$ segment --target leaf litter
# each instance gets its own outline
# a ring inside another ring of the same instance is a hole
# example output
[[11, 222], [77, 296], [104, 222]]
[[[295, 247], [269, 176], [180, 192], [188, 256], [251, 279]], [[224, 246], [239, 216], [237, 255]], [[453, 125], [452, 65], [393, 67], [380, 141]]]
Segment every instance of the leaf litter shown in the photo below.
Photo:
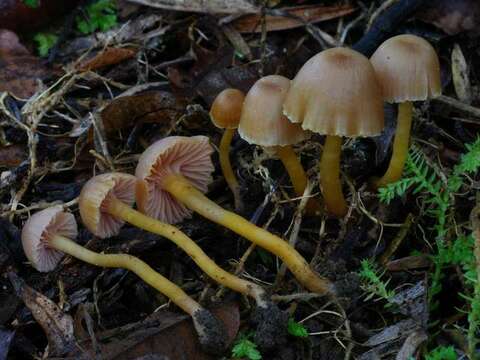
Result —
[[[200, 350], [191, 322], [164, 298], [124, 270], [100, 270], [67, 258], [58, 270], [43, 277], [24, 262], [17, 232], [31, 213], [58, 203], [76, 213], [79, 190], [92, 174], [113, 170], [132, 172], [140, 153], [154, 140], [171, 135], [208, 135], [216, 145], [222, 134], [209, 123], [208, 110], [215, 96], [227, 86], [247, 91], [260, 76], [277, 73], [292, 78], [305, 61], [324, 48], [378, 41], [378, 37], [364, 37], [382, 16], [395, 16], [388, 34], [413, 33], [431, 40], [440, 55], [444, 95], [428, 103], [416, 105], [413, 145], [421, 150], [428, 168], [442, 180], [448, 179], [465, 152], [478, 136], [480, 105], [478, 77], [478, 13], [475, 1], [440, 1], [423, 7], [419, 0], [407, 4], [413, 13], [400, 16], [394, 10], [410, 2], [279, 1], [261, 2], [219, 0], [209, 1], [137, 0], [117, 2], [118, 22], [112, 29], [85, 35], [69, 27], [68, 20], [52, 27], [63, 40], [53, 50], [53, 64], [36, 56], [33, 38], [19, 26], [0, 31], [0, 192], [1, 196], [0, 269], [5, 276], [2, 290], [11, 304], [0, 311], [0, 358], [29, 358], [182, 359], [214, 359]], [[318, 272], [335, 282], [343, 294], [339, 304], [303, 291], [273, 256], [255, 249], [227, 231], [196, 216], [181, 223], [181, 228], [224, 268], [270, 288], [278, 305], [307, 330], [308, 338], [292, 336], [274, 352], [260, 355], [264, 358], [361, 359], [411, 359], [452, 350], [459, 356], [475, 354], [476, 301], [478, 288], [471, 284], [471, 263], [461, 262], [471, 248], [467, 239], [473, 228], [469, 215], [477, 201], [478, 173], [469, 173], [452, 203], [448, 216], [447, 251], [436, 303], [430, 301], [433, 272], [442, 254], [435, 251], [435, 225], [427, 192], [408, 188], [386, 205], [368, 186], [368, 177], [381, 174], [388, 162], [396, 115], [394, 107], [386, 107], [386, 131], [374, 140], [356, 139], [345, 142], [343, 164], [351, 209], [346, 219], [313, 219], [298, 213], [302, 203], [294, 198], [283, 171], [271, 156], [234, 137], [232, 163], [237, 172], [245, 205], [243, 214], [259, 225], [293, 241]], [[211, 308], [226, 323], [231, 345], [251, 330], [252, 304], [208, 280], [192, 261], [164, 239], [127, 226], [116, 238], [100, 241], [81, 228], [79, 243], [94, 250], [139, 256]], [[362, 259], [378, 259], [377, 277], [393, 295], [388, 301], [365, 291], [358, 275]], [[323, 137], [314, 136], [296, 149], [314, 180]], [[226, 208], [234, 207], [215, 157], [214, 181], [209, 190], [209, 197]], [[314, 195], [320, 191], [315, 181], [310, 190]]]

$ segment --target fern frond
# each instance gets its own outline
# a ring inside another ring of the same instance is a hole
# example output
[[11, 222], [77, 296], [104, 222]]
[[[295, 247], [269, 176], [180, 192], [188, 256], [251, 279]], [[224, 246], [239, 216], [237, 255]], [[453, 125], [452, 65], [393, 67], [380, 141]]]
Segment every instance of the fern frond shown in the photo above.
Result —
[[381, 202], [388, 204], [396, 197], [400, 197], [404, 195], [408, 190], [415, 182], [415, 179], [411, 178], [404, 178], [396, 182], [388, 184], [384, 187], [379, 188], [379, 198]]
[[463, 178], [464, 174], [471, 174], [477, 172], [480, 167], [480, 137], [472, 143], [466, 145], [467, 152], [461, 156], [460, 163], [455, 166], [451, 176], [450, 176], [448, 185], [451, 192], [455, 192], [459, 191], [463, 184]]

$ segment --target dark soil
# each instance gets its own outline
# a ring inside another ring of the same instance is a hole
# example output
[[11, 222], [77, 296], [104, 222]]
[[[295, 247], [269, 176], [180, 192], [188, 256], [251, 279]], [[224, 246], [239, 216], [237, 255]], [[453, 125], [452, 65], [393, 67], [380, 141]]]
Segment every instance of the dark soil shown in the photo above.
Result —
[[[204, 135], [218, 148], [223, 131], [211, 124], [208, 111], [217, 93], [230, 86], [246, 92], [263, 75], [280, 74], [292, 79], [304, 63], [316, 53], [334, 46], [351, 46], [369, 57], [385, 38], [406, 33], [422, 36], [434, 46], [440, 60], [443, 97], [415, 104], [410, 153], [417, 150], [425, 161], [431, 184], [440, 179], [439, 196], [445, 193], [456, 166], [479, 135], [480, 125], [480, 6], [477, 0], [406, 1], [272, 0], [263, 8], [260, 1], [217, 0], [237, 10], [233, 14], [151, 7], [124, 0], [116, 1], [116, 24], [112, 30], [85, 35], [78, 30], [76, 20], [86, 17], [93, 0], [79, 1], [73, 12], [53, 11], [44, 3], [36, 16], [22, 10], [21, 17], [0, 22], [0, 274], [0, 360], [41, 358], [166, 359], [210, 359], [233, 358], [232, 347], [247, 338], [265, 359], [421, 359], [438, 350], [455, 355], [429, 359], [474, 358], [479, 354], [480, 292], [472, 281], [480, 277], [480, 260], [472, 255], [480, 248], [475, 217], [480, 178], [476, 167], [461, 174], [462, 185], [452, 193], [442, 220], [427, 188], [412, 184], [387, 204], [371, 186], [371, 178], [381, 176], [389, 164], [398, 106], [385, 103], [385, 130], [379, 137], [344, 139], [341, 164], [343, 189], [350, 207], [348, 215], [340, 220], [326, 213], [319, 217], [302, 216], [295, 247], [318, 273], [335, 283], [336, 298], [308, 293], [288, 271], [280, 277], [281, 260], [257, 247], [247, 255], [251, 243], [230, 231], [195, 214], [176, 225], [224, 269], [265, 287], [271, 295], [265, 308], [255, 308], [255, 301], [221, 287], [199, 270], [195, 262], [169, 240], [126, 225], [115, 238], [97, 239], [81, 224], [77, 199], [84, 183], [94, 175], [115, 170], [133, 174], [140, 154], [155, 141], [171, 135], [191, 136]], [[221, 316], [214, 317], [207, 311], [195, 314], [195, 322], [204, 329], [200, 348], [190, 319], [164, 296], [124, 269], [101, 269], [66, 256], [52, 273], [38, 273], [24, 256], [20, 235], [24, 222], [35, 212], [58, 203], [74, 214], [79, 224], [78, 244], [97, 252], [130, 254], [143, 260], [207, 308], [233, 303]], [[231, 161], [239, 182], [244, 206], [241, 216], [287, 240], [292, 236], [299, 204], [282, 163], [262, 148], [250, 145], [236, 134], [231, 146]], [[326, 137], [316, 134], [294, 148], [314, 185], [311, 193], [319, 199], [318, 164]], [[235, 202], [221, 172], [217, 150], [212, 157], [215, 168], [207, 196], [222, 207], [233, 211]], [[55, 33], [59, 39], [46, 58], [40, 58], [34, 38], [38, 31]], [[381, 284], [366, 281], [360, 274], [365, 258], [374, 265]], [[6, 274], [14, 272], [32, 291], [29, 299], [15, 290]], [[75, 349], [53, 349], [52, 332], [61, 341], [70, 334], [75, 340]], [[288, 330], [289, 317], [308, 330], [309, 337], [293, 336]], [[47, 313], [46, 298], [56, 305], [47, 321], [51, 334], [35, 312]], [[237, 7], [245, 3], [259, 7], [249, 15]], [[32, 27], [14, 22], [34, 16], [47, 17], [32, 21]], [[22, 6], [21, 0], [0, 2], [0, 13], [5, 6]], [[443, 219], [445, 231], [439, 236], [438, 225]], [[245, 22], [260, 26], [255, 32]], [[441, 285], [433, 289], [434, 278]], [[114, 51], [105, 56], [105, 47]]]

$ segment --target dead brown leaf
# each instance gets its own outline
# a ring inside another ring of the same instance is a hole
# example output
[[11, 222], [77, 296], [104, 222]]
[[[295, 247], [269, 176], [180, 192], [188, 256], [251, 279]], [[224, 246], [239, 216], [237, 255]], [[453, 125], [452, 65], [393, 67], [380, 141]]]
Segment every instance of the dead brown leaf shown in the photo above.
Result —
[[27, 153], [25, 145], [16, 144], [0, 148], [0, 167], [12, 167], [17, 166], [27, 158]]
[[14, 32], [4, 29], [0, 29], [0, 57], [18, 55], [29, 55], [28, 50], [20, 42], [18, 36]]
[[72, 317], [61, 310], [53, 301], [30, 287], [19, 277], [11, 271], [8, 275], [17, 295], [23, 300], [25, 304], [30, 310], [35, 319], [43, 329], [48, 339], [48, 353], [54, 355], [63, 355], [73, 350], [75, 343], [73, 321]]
[[480, 34], [479, 28], [480, 22], [480, 2], [477, 0], [459, 0], [455, 1], [447, 0], [438, 0], [436, 1], [427, 2], [427, 5], [417, 15], [418, 18], [424, 21], [432, 24], [443, 30], [446, 33], [450, 35], [454, 35], [465, 31], [470, 32], [474, 35], [479, 36]]
[[455, 43], [452, 50], [451, 57], [452, 81], [453, 79], [454, 88], [458, 98], [463, 102], [467, 104], [471, 104], [472, 100], [472, 93], [469, 74], [469, 69], [468, 65], [461, 48], [459, 44]]
[[387, 270], [391, 272], [396, 271], [408, 271], [416, 269], [425, 268], [431, 266], [431, 260], [426, 256], [421, 255], [417, 256], [409, 256], [391, 261], [386, 264]]
[[40, 59], [28, 53], [25, 47], [21, 45], [16, 34], [8, 30], [0, 30], [0, 91], [6, 91], [20, 98], [27, 99], [35, 93], [39, 87], [39, 81], [53, 76], [57, 72], [44, 66]]
[[23, 0], [0, 0], [0, 21], [1, 27], [16, 31], [21, 31], [32, 30], [44, 24], [51, 22], [54, 18], [72, 8], [75, 6], [78, 0], [67, 1], [59, 0], [41, 0], [38, 7], [33, 7], [27, 6]]
[[[332, 19], [347, 15], [356, 10], [352, 5], [322, 6], [324, 5], [307, 5], [280, 9], [274, 11], [284, 16], [280, 16], [266, 15], [266, 31], [276, 31], [289, 29], [303, 26], [307, 23], [315, 23]], [[247, 15], [237, 19], [233, 22], [233, 26], [240, 32], [248, 33], [251, 32], [261, 32], [261, 18], [260, 14]]]
[[84, 37], [77, 37], [62, 46], [59, 50], [59, 55], [63, 57], [72, 56], [76, 58], [85, 52], [90, 50], [105, 47], [113, 43], [118, 44], [122, 44], [136, 42], [142, 42], [150, 37], [149, 31], [155, 32], [156, 36], [160, 36], [162, 32], [170, 28], [167, 25], [163, 30], [161, 27], [163, 17], [159, 14], [153, 13], [140, 16], [110, 30], [102, 32], [98, 32]]
[[133, 58], [136, 54], [135, 50], [127, 48], [121, 48], [107, 47], [93, 57], [81, 63], [78, 67], [80, 71], [96, 70], [104, 67], [114, 65], [126, 60]]
[[[202, 351], [198, 338], [190, 318], [185, 315], [180, 315], [161, 311], [153, 314], [143, 321], [127, 325], [120, 328], [109, 330], [102, 333], [96, 334], [96, 340], [102, 359], [107, 360], [113, 359], [118, 360], [136, 359], [149, 355], [154, 355], [171, 360], [191, 359], [202, 360], [213, 360], [218, 358]], [[235, 339], [240, 323], [240, 316], [237, 304], [226, 304], [212, 310], [213, 314], [224, 323], [230, 343]], [[68, 359], [93, 359], [95, 352], [89, 339], [79, 345], [86, 351], [81, 355], [77, 352], [69, 354]]]
[[115, 99], [102, 110], [101, 115], [105, 131], [110, 132], [130, 127], [138, 124], [147, 122], [164, 124], [168, 126], [183, 113], [184, 107], [171, 93], [162, 91], [157, 91], [129, 96], [123, 96]]
[[211, 0], [207, 1], [203, 0], [184, 0], [180, 1], [176, 0], [130, 0], [128, 1], [152, 7], [179, 11], [196, 12], [218, 14], [231, 14], [254, 13], [260, 10], [259, 8], [253, 5], [250, 1], [244, 0]]

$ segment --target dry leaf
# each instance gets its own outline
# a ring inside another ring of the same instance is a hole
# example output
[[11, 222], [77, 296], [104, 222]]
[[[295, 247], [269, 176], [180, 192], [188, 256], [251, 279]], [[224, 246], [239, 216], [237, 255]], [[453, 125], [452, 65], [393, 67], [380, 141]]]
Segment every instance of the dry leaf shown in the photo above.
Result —
[[[160, 14], [147, 14], [131, 20], [110, 30], [102, 32], [98, 32], [84, 37], [77, 37], [62, 46], [59, 50], [59, 55], [64, 57], [69, 56], [77, 56], [83, 52], [108, 46], [113, 43], [117, 44], [121, 44], [133, 42], [142, 42], [149, 37], [148, 31], [150, 30], [156, 33], [156, 36], [160, 36], [163, 30], [160, 28], [162, 17]], [[167, 31], [167, 26], [164, 31]]]
[[423, 329], [418, 329], [410, 334], [405, 340], [401, 348], [397, 354], [395, 360], [408, 360], [414, 358], [416, 358], [415, 355], [417, 353], [418, 349], [422, 343], [428, 340], [428, 336]]
[[459, 99], [463, 102], [467, 104], [471, 104], [472, 100], [472, 95], [470, 82], [469, 77], [469, 73], [467, 63], [460, 47], [458, 44], [454, 44], [451, 55], [452, 69], [452, 78], [456, 94]]
[[418, 256], [409, 256], [391, 261], [386, 264], [386, 269], [391, 272], [396, 271], [408, 271], [423, 268], [427, 268], [432, 265], [430, 259], [426, 256], [420, 255]]
[[21, 44], [17, 35], [13, 32], [8, 30], [0, 29], [0, 58], [5, 56], [22, 55], [29, 55], [28, 49]]
[[[153, 314], [148, 318], [140, 322], [126, 325], [120, 328], [110, 330], [97, 334], [95, 340], [99, 347], [102, 359], [107, 360], [125, 360], [141, 358], [148, 355], [154, 355], [171, 360], [193, 359], [198, 360], [213, 360], [219, 357], [203, 353], [190, 317], [183, 315], [174, 314], [169, 312], [160, 311]], [[212, 310], [213, 314], [224, 323], [230, 343], [235, 339], [240, 323], [240, 316], [237, 304], [228, 304]], [[81, 347], [85, 349], [85, 353], [79, 354], [77, 349], [66, 358], [68, 359], [93, 359], [95, 352], [92, 348], [90, 341], [80, 342]]]
[[54, 75], [54, 71], [44, 66], [39, 58], [31, 55], [20, 43], [16, 34], [7, 30], [0, 30], [0, 91], [6, 91], [18, 97], [27, 99], [35, 93], [38, 89], [39, 81], [50, 77]]
[[170, 93], [162, 91], [156, 91], [130, 96], [123, 96], [115, 99], [111, 102], [102, 110], [101, 115], [105, 131], [110, 132], [133, 126], [141, 122], [160, 123], [164, 124], [168, 126], [184, 112], [184, 106], [178, 102], [174, 96]]
[[18, 31], [23, 31], [32, 30], [50, 22], [55, 18], [75, 6], [78, 0], [65, 1], [61, 0], [41, 0], [38, 7], [30, 7], [26, 5], [24, 0], [0, 0], [0, 26], [3, 28]]
[[480, 21], [480, 2], [477, 0], [437, 0], [427, 2], [425, 7], [416, 15], [419, 19], [432, 24], [443, 30], [446, 34], [453, 35], [466, 31], [470, 32], [474, 35], [480, 35], [479, 27]]
[[201, 0], [130, 0], [128, 1], [152, 7], [179, 11], [196, 12], [216, 14], [231, 14], [254, 13], [258, 12], [260, 9], [247, 0], [207, 0], [209, 1]]
[[104, 67], [114, 65], [128, 59], [132, 58], [136, 55], [136, 51], [132, 49], [124, 48], [118, 48], [108, 47], [103, 50], [95, 55], [94, 57], [83, 62], [77, 67], [81, 71], [95, 70]]
[[[351, 5], [325, 6], [318, 5], [303, 6], [293, 7], [274, 10], [276, 12], [285, 16], [278, 16], [266, 15], [266, 31], [276, 31], [289, 29], [303, 26], [307, 23], [314, 23], [329, 20], [350, 14], [356, 9]], [[233, 26], [240, 32], [261, 32], [261, 18], [259, 13], [252, 15], [247, 15], [237, 19], [233, 22]]]
[[0, 148], [0, 167], [12, 167], [20, 165], [27, 157], [26, 145], [16, 144]]
[[13, 272], [9, 272], [8, 275], [18, 297], [22, 299], [31, 312], [35, 319], [43, 329], [47, 337], [49, 346], [49, 354], [60, 355], [70, 352], [74, 347], [75, 339], [73, 329], [73, 320], [71, 316], [65, 313], [50, 299], [28, 286], [24, 281]]

